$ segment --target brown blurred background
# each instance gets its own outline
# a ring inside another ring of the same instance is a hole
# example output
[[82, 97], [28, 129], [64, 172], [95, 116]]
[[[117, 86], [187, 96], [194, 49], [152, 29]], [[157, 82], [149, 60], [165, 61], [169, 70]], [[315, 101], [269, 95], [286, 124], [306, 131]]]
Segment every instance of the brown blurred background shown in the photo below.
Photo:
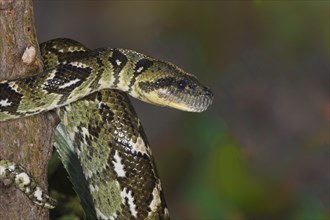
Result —
[[[90, 48], [103, 47], [115, 47], [133, 49], [174, 63], [195, 75], [215, 92], [214, 104], [205, 112], [200, 114], [182, 112], [175, 110], [153, 106], [134, 100], [134, 105], [143, 124], [155, 156], [172, 219], [287, 219], [308, 220], [329, 219], [329, 65], [329, 1], [254, 1], [38, 1], [34, 2], [37, 33], [40, 42], [59, 37], [68, 37], [80, 41]], [[55, 219], [70, 219], [80, 215], [70, 204], [67, 212], [56, 210], [51, 216]]]

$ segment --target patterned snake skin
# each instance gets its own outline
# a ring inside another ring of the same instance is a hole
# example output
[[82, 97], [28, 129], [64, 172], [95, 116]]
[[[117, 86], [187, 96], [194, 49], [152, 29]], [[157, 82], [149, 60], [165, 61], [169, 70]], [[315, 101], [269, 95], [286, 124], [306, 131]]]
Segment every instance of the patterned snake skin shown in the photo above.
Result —
[[[56, 142], [55, 144], [64, 164], [79, 195], [79, 182], [75, 177], [78, 171], [70, 165], [70, 160], [75, 157], [80, 165], [87, 190], [93, 202], [93, 212], [98, 219], [168, 219], [169, 216], [155, 164], [149, 145], [141, 124], [128, 98], [127, 94], [146, 102], [157, 105], [171, 107], [186, 111], [199, 112], [206, 110], [213, 100], [213, 96], [210, 90], [198, 82], [196, 78], [170, 63], [158, 60], [130, 50], [106, 48], [90, 50], [78, 42], [68, 39], [55, 39], [40, 45], [42, 55], [45, 67], [45, 71], [30, 77], [0, 82], [0, 121], [4, 121], [36, 114], [56, 108], [61, 121], [56, 134], [61, 134], [72, 151], [65, 152]], [[15, 186], [29, 196], [32, 201], [39, 205], [49, 208], [55, 207], [55, 201], [43, 192], [22, 167], [8, 160], [0, 160], [0, 179], [12, 179]]]

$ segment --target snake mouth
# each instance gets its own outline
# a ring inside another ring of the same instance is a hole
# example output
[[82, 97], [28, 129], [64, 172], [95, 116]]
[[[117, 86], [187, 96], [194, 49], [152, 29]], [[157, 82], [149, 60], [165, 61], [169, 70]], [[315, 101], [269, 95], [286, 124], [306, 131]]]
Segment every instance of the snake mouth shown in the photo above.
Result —
[[205, 87], [203, 93], [197, 95], [195, 94], [188, 94], [175, 90], [173, 91], [164, 89], [160, 89], [157, 91], [159, 98], [163, 99], [163, 105], [166, 106], [190, 112], [202, 112], [204, 111], [212, 104], [213, 100], [213, 94], [209, 89]]

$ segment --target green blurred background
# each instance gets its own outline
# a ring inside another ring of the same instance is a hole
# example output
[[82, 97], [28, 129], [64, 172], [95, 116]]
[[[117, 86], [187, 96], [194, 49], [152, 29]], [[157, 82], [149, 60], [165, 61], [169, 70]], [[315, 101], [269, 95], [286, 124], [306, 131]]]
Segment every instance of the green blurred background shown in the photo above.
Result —
[[[329, 1], [255, 1], [34, 1], [37, 34], [40, 42], [59, 37], [68, 37], [80, 41], [90, 48], [103, 47], [115, 47], [133, 49], [174, 63], [195, 75], [213, 90], [215, 97], [213, 105], [205, 112], [200, 114], [182, 112], [175, 110], [153, 106], [134, 100], [134, 105], [142, 121], [155, 157], [172, 219], [230, 219], [235, 220], [258, 219], [285, 219], [310, 220], [329, 219], [329, 48]], [[79, 212], [70, 203], [51, 214], [53, 218], [79, 216]], [[51, 186], [58, 182], [65, 178], [51, 178]]]

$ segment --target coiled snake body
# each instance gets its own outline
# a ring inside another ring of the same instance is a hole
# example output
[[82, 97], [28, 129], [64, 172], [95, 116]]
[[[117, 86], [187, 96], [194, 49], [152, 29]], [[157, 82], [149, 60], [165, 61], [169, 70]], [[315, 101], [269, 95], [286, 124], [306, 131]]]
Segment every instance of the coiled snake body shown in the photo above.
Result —
[[[168, 219], [168, 214], [155, 164], [147, 140], [140, 122], [126, 94], [146, 102], [157, 105], [171, 107], [186, 111], [199, 112], [206, 110], [212, 102], [213, 96], [210, 90], [198, 82], [195, 77], [170, 63], [158, 60], [130, 50], [106, 48], [90, 50], [78, 42], [68, 39], [55, 39], [40, 45], [45, 68], [44, 72], [24, 78], [0, 82], [0, 121], [4, 121], [36, 114], [56, 108], [62, 124], [57, 128], [58, 132], [67, 137], [66, 141], [73, 149], [71, 153], [79, 160], [84, 178], [93, 201], [95, 215], [100, 219]], [[36, 185], [32, 177], [27, 174], [23, 168], [10, 161], [0, 159], [0, 179], [11, 178], [17, 187], [29, 196], [36, 204], [50, 208], [54, 207], [55, 202]], [[78, 183], [74, 183], [74, 171], [67, 168], [77, 191]]]

